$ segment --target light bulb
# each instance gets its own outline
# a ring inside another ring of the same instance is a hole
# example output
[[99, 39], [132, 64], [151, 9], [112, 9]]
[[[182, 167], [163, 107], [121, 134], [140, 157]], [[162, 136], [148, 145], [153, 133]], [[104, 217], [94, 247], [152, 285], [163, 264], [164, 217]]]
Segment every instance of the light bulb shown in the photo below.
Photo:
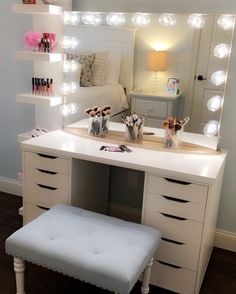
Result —
[[75, 37], [63, 36], [60, 41], [60, 46], [64, 49], [75, 49], [77, 48], [79, 44], [79, 40]]
[[106, 20], [107, 24], [113, 26], [119, 26], [117, 27], [125, 25], [126, 21], [126, 19], [124, 13], [118, 13], [112, 12], [107, 15]]
[[71, 93], [71, 87], [69, 83], [64, 82], [64, 84], [63, 82], [59, 90], [61, 94], [65, 96]]
[[227, 74], [225, 71], [221, 70], [214, 72], [211, 76], [211, 81], [214, 85], [219, 86], [225, 83], [226, 82]]
[[235, 17], [232, 15], [223, 15], [219, 17], [217, 21], [219, 27], [224, 30], [232, 30], [234, 27], [235, 21]]
[[73, 72], [73, 73], [77, 71], [78, 71], [79, 67], [79, 64], [74, 60], [63, 60], [61, 66], [62, 64], [63, 71], [64, 73], [68, 73]]
[[176, 23], [177, 21], [175, 16], [176, 15], [172, 14], [165, 13], [161, 15], [158, 19], [159, 23], [164, 26], [171, 27], [173, 27]]
[[205, 126], [203, 130], [203, 131], [205, 135], [210, 137], [215, 136], [216, 136], [218, 132], [219, 122], [214, 120], [212, 120], [208, 122]]
[[188, 18], [187, 22], [192, 28], [197, 29], [202, 29], [204, 27], [205, 23], [206, 23], [205, 18], [203, 15], [199, 14], [191, 14]]
[[219, 43], [221, 44], [216, 45], [214, 49], [214, 56], [221, 59], [224, 58], [228, 57], [230, 54], [230, 50], [231, 50], [229, 45], [223, 43]]
[[217, 111], [222, 107], [223, 103], [223, 97], [218, 95], [216, 95], [212, 97], [208, 100], [207, 105], [209, 111], [215, 112]]
[[59, 113], [62, 115], [60, 116], [67, 117], [71, 114], [70, 107], [69, 108], [68, 104], [65, 104], [61, 105], [59, 109]]
[[82, 16], [82, 20], [85, 25], [92, 25], [97, 26], [101, 24], [102, 22], [102, 17], [100, 13], [95, 12], [91, 12], [87, 11], [89, 12], [84, 12]]
[[78, 91], [79, 87], [80, 87], [78, 83], [76, 82], [72, 82], [69, 84], [70, 88], [70, 93], [76, 93], [74, 92]]
[[63, 16], [63, 21], [65, 25], [77, 25], [79, 24], [81, 19], [80, 18], [80, 14], [78, 12], [70, 11], [64, 11]]
[[151, 21], [150, 16], [150, 14], [146, 13], [135, 13], [132, 17], [132, 21], [135, 26], [141, 27], [145, 27], [149, 25]]
[[70, 113], [73, 114], [74, 114], [78, 112], [78, 105], [75, 103], [69, 103], [68, 106], [70, 110]]

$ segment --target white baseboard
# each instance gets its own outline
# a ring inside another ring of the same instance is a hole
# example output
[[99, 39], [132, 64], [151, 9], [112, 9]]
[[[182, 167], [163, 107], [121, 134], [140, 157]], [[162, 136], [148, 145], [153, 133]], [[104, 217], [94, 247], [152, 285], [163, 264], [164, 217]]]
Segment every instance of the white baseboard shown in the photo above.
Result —
[[140, 222], [141, 218], [141, 211], [137, 209], [125, 206], [112, 202], [110, 202], [109, 205], [109, 215], [114, 217], [121, 218], [128, 221], [135, 222]]
[[215, 238], [215, 242], [214, 246], [217, 247], [231, 251], [236, 252], [236, 233], [229, 232], [227, 231], [217, 229], [216, 232]]
[[14, 180], [0, 177], [0, 191], [11, 194], [19, 196], [22, 196], [22, 186], [21, 182]]

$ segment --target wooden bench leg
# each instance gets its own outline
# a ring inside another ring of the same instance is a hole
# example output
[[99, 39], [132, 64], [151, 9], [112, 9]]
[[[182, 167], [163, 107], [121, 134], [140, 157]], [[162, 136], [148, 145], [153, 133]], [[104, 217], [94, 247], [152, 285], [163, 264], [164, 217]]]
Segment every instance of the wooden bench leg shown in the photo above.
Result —
[[146, 294], [149, 293], [149, 284], [151, 272], [151, 268], [153, 264], [153, 258], [151, 258], [151, 259], [147, 265], [144, 271], [143, 276], [142, 284], [141, 288], [141, 292], [142, 294]]
[[16, 280], [16, 294], [25, 294], [24, 289], [24, 278], [25, 264], [23, 260], [19, 258], [14, 257], [14, 268]]

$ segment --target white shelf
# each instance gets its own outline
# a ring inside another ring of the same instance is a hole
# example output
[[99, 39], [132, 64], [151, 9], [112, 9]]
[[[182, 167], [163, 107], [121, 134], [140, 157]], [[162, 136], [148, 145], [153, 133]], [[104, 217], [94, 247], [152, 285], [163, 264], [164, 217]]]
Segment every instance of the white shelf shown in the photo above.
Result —
[[41, 105], [48, 106], [52, 107], [55, 106], [62, 104], [62, 97], [60, 96], [46, 96], [36, 95], [29, 93], [26, 93], [22, 94], [17, 94], [16, 97], [16, 101], [19, 102], [24, 103]]
[[52, 5], [38, 4], [13, 4], [12, 7], [12, 12], [26, 14], [48, 14], [57, 15], [61, 14], [62, 10], [63, 9], [59, 6]]
[[43, 52], [27, 51], [16, 51], [15, 54], [15, 58], [19, 60], [26, 60], [41, 61], [54, 62], [58, 62], [62, 61], [62, 54], [60, 53], [47, 53]]
[[17, 136], [17, 142], [19, 142], [19, 143], [27, 140], [32, 138], [31, 133], [32, 132], [27, 132], [19, 134]]

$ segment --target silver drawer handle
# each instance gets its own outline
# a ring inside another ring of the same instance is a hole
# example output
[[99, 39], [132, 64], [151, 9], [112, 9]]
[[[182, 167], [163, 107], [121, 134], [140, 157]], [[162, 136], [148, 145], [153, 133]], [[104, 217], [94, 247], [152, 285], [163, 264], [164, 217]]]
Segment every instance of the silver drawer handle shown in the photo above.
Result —
[[40, 184], [35, 184], [41, 188], [51, 190], [57, 190], [58, 188], [48, 186]]
[[189, 201], [177, 198], [175, 198], [170, 196], [164, 195], [160, 195], [163, 197], [168, 200], [182, 203], [187, 203], [191, 201]]
[[37, 169], [39, 172], [48, 174], [52, 175], [56, 175], [58, 173], [56, 172], [50, 171], [42, 169]]
[[170, 239], [167, 238], [161, 237], [161, 241], [162, 240], [166, 242], [172, 243], [176, 245], [185, 245], [185, 243], [177, 241]]
[[43, 154], [41, 153], [37, 153], [38, 156], [45, 158], [51, 159], [55, 159], [58, 157], [55, 156]]
[[184, 221], [188, 219], [181, 217], [172, 215], [165, 213], [161, 213], [162, 215], [168, 218], [172, 218], [177, 220]]
[[158, 260], [159, 263], [164, 265], [170, 267], [177, 269], [181, 269], [181, 267], [165, 262], [161, 261]]
[[178, 180], [169, 178], [164, 178], [166, 181], [179, 184], [184, 185], [190, 185], [191, 183], [190, 182]]

